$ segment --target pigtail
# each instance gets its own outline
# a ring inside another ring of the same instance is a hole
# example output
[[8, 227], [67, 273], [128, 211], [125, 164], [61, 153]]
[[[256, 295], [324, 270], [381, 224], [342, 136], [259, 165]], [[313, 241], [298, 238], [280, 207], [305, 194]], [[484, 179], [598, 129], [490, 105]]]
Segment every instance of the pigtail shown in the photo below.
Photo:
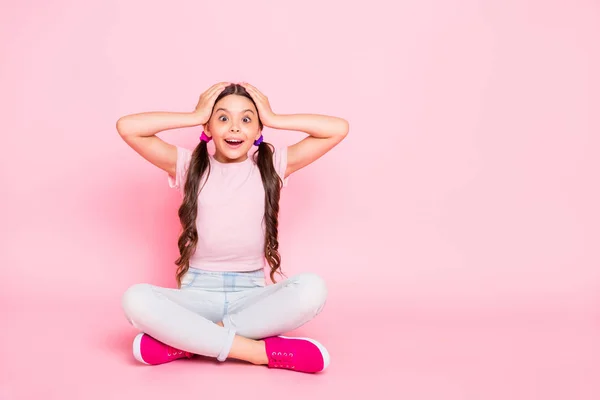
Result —
[[281, 257], [278, 250], [279, 246], [278, 237], [278, 222], [280, 191], [283, 183], [275, 169], [273, 159], [273, 146], [263, 141], [258, 147], [258, 151], [254, 154], [256, 162], [260, 171], [265, 193], [265, 211], [264, 215], [265, 227], [265, 257], [271, 269], [270, 274], [271, 281], [275, 283], [274, 275], [281, 266]]
[[188, 170], [184, 188], [184, 198], [182, 203], [179, 208], [178, 213], [182, 228], [182, 232], [178, 240], [178, 245], [180, 256], [175, 262], [178, 267], [176, 277], [178, 287], [181, 287], [181, 280], [183, 276], [189, 269], [189, 261], [196, 248], [198, 240], [198, 234], [196, 226], [196, 222], [198, 206], [198, 198], [201, 188], [199, 187], [202, 176], [206, 173], [207, 179], [210, 172], [210, 164], [207, 144], [204, 140], [200, 142], [193, 152]]

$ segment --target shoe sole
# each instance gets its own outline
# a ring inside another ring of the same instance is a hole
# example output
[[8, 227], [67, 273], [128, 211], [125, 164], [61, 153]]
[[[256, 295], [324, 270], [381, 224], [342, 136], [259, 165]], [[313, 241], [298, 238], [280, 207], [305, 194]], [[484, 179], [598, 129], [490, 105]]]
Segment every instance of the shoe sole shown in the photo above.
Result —
[[330, 360], [330, 356], [328, 352], [322, 344], [310, 338], [295, 337], [291, 337], [283, 336], [280, 335], [279, 337], [287, 339], [291, 339], [304, 340], [308, 341], [317, 346], [323, 357], [324, 363], [322, 370], [317, 372], [321, 372], [323, 371], [329, 366]]
[[149, 365], [148, 363], [144, 361], [141, 355], [141, 340], [144, 334], [145, 333], [139, 333], [135, 338], [133, 342], [133, 354], [135, 358], [135, 359], [144, 364]]

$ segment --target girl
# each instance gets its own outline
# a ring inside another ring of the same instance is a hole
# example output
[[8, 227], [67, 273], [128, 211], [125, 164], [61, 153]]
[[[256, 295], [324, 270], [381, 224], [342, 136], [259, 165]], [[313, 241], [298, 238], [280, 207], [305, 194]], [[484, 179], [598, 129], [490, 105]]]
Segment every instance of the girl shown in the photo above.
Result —
[[[278, 218], [280, 189], [287, 184], [289, 175], [313, 162], [337, 145], [348, 134], [349, 122], [340, 118], [308, 114], [280, 115], [273, 113], [267, 97], [250, 84], [217, 83], [202, 94], [193, 113], [152, 112], [125, 116], [118, 120], [117, 129], [123, 140], [145, 159], [168, 173], [169, 187], [178, 189], [184, 198], [178, 212], [183, 229], [178, 241], [180, 256], [176, 261], [178, 290], [146, 284], [135, 284], [123, 294], [122, 306], [129, 322], [142, 332], [134, 338], [133, 356], [142, 363], [156, 365], [182, 358], [191, 358], [194, 354], [217, 358], [220, 362], [232, 357], [258, 365], [314, 373], [322, 371], [329, 365], [329, 354], [323, 345], [313, 339], [279, 336], [305, 324], [322, 311], [327, 295], [326, 285], [317, 274], [303, 273], [276, 283], [274, 275], [280, 268], [281, 259], [278, 250]], [[199, 125], [204, 127], [199, 143], [193, 151], [166, 143], [155, 135], [160, 131]], [[262, 139], [263, 126], [279, 129], [304, 131], [310, 135], [294, 145], [277, 149]], [[265, 260], [270, 268], [271, 285], [266, 285]], [[215, 147], [214, 156], [207, 152], [207, 143], [212, 140]], [[247, 154], [253, 146], [259, 147], [251, 158]]]

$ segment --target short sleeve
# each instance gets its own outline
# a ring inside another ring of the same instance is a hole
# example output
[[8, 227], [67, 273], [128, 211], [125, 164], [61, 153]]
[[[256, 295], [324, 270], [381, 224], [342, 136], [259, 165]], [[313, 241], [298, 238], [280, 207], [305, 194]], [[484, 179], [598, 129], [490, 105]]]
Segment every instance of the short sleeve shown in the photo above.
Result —
[[274, 166], [276, 171], [282, 180], [284, 188], [288, 184], [289, 177], [285, 179], [285, 175], [287, 167], [287, 163], [288, 147], [282, 147], [276, 149], [273, 156], [274, 160]]
[[177, 146], [177, 153], [176, 176], [174, 177], [168, 174], [168, 183], [170, 187], [178, 190], [183, 193], [187, 172], [191, 159], [192, 151], [186, 148], [181, 147]]

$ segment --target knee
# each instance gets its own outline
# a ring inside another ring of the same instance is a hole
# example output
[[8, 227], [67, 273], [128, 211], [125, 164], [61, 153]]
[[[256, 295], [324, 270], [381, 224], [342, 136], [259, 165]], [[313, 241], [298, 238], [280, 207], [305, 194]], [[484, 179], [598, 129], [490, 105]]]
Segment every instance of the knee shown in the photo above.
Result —
[[302, 273], [293, 278], [293, 284], [297, 286], [300, 304], [311, 309], [315, 309], [317, 313], [321, 311], [327, 299], [328, 293], [327, 286], [323, 278], [316, 274], [312, 273]]
[[133, 324], [135, 320], [143, 319], [143, 316], [149, 312], [152, 304], [151, 300], [152, 292], [151, 285], [147, 284], [135, 284], [127, 289], [124, 293], [121, 300], [121, 305], [124, 312], [129, 321]]

